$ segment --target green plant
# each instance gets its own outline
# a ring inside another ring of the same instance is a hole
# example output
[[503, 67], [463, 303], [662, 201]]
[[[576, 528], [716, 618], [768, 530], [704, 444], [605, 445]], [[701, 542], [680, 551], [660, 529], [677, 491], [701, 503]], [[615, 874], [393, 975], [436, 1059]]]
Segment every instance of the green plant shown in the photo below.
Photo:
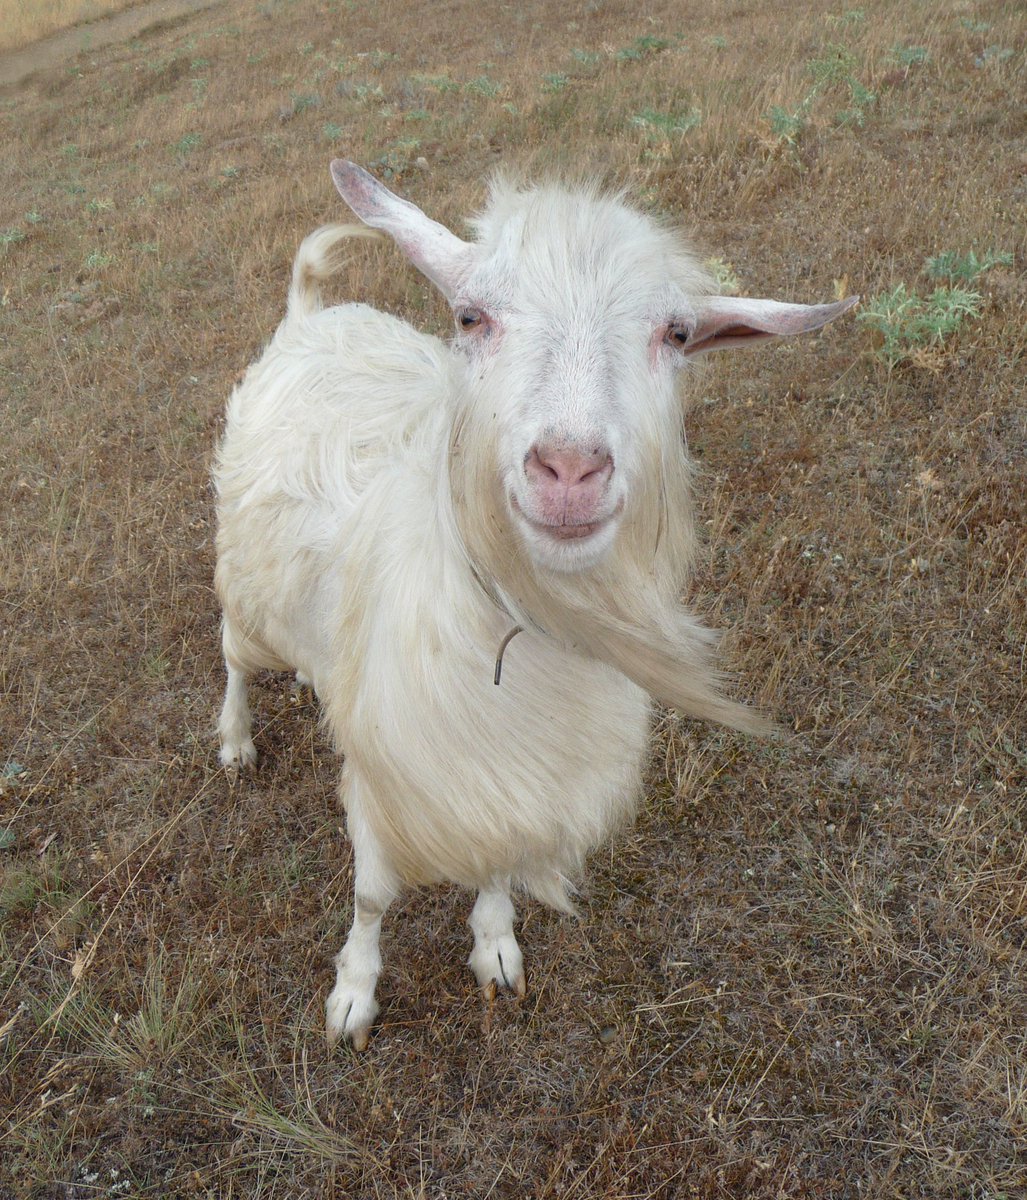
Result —
[[202, 134], [195, 132], [191, 132], [184, 135], [173, 145], [172, 150], [181, 158], [185, 158], [201, 145], [202, 141]]
[[996, 45], [991, 45], [984, 50], [981, 55], [975, 59], [975, 66], [982, 67], [991, 62], [1005, 62], [1013, 56], [1013, 50], [1007, 47], [1003, 47]]
[[862, 23], [866, 18], [866, 13], [863, 8], [846, 10], [841, 15], [829, 15], [827, 18], [828, 22], [837, 25], [853, 25]]
[[572, 49], [571, 56], [575, 63], [582, 67], [591, 67], [597, 65], [601, 58], [600, 53], [592, 51], [587, 51], [580, 49]]
[[570, 81], [569, 76], [564, 73], [552, 73], [543, 75], [543, 92], [554, 93], [563, 90]]
[[772, 106], [768, 113], [766, 118], [769, 122], [772, 134], [780, 140], [786, 142], [791, 145], [795, 145], [806, 123], [806, 115], [809, 105], [804, 101], [795, 112], [791, 112], [779, 105]]
[[623, 48], [616, 53], [616, 59], [621, 62], [638, 61], [649, 55], [658, 53], [670, 47], [673, 43], [671, 39], [651, 36], [639, 36], [628, 46]]
[[855, 125], [861, 128], [865, 124], [866, 116], [866, 111], [876, 100], [876, 94], [863, 86], [856, 80], [851, 78], [847, 80], [850, 91], [850, 107], [840, 111], [835, 118], [840, 125]]
[[849, 94], [849, 106], [836, 114], [836, 122], [841, 125], [864, 126], [866, 111], [876, 100], [876, 94], [864, 86], [853, 74], [858, 64], [857, 56], [843, 45], [830, 43], [825, 47], [826, 55], [809, 61], [806, 72], [813, 77], [812, 87], [796, 108], [791, 110], [779, 105], [772, 106], [766, 116], [774, 136], [792, 146], [796, 145], [808, 122], [808, 116], [816, 100], [824, 93], [842, 85], [847, 87]]
[[811, 60], [807, 65], [807, 71], [813, 77], [815, 88], [820, 90], [836, 83], [847, 81], [858, 63], [856, 56], [843, 45], [830, 43], [824, 48], [827, 52], [825, 57]]
[[929, 55], [927, 49], [921, 46], [909, 46], [905, 47], [895, 46], [890, 53], [890, 58], [908, 71], [911, 67], [921, 65], [927, 62]]
[[409, 168], [413, 156], [420, 147], [419, 139], [411, 138], [397, 141], [387, 148], [381, 156], [369, 162], [369, 169], [380, 174], [385, 180], [390, 180], [401, 174]]
[[741, 283], [732, 265], [724, 259], [717, 257], [706, 259], [705, 265], [714, 278], [717, 292], [723, 295], [738, 295], [741, 290]]
[[891, 368], [914, 357], [919, 352], [931, 347], [940, 347], [959, 330], [965, 320], [980, 316], [981, 298], [978, 293], [959, 288], [938, 287], [926, 298], [908, 290], [901, 281], [895, 287], [872, 298], [857, 315], [857, 319], [878, 332], [881, 342], [875, 353]]
[[460, 91], [460, 84], [447, 75], [415, 75], [412, 80], [421, 86], [429, 88], [441, 94]]
[[493, 98], [499, 94], [502, 89], [501, 85], [492, 80], [486, 75], [482, 75], [464, 85], [464, 92], [486, 98]]
[[942, 279], [971, 283], [986, 271], [996, 266], [1012, 266], [1013, 256], [1008, 252], [986, 251], [980, 259], [972, 249], [968, 254], [962, 256], [950, 251], [928, 259], [925, 268], [930, 279]]
[[663, 112], [648, 108], [630, 118], [630, 123], [649, 132], [666, 136], [685, 133], [699, 125], [702, 119], [701, 111], [696, 106], [675, 111]]
[[305, 111], [313, 110], [319, 108], [321, 104], [321, 97], [317, 94], [301, 94], [292, 96], [293, 113], [297, 115]]

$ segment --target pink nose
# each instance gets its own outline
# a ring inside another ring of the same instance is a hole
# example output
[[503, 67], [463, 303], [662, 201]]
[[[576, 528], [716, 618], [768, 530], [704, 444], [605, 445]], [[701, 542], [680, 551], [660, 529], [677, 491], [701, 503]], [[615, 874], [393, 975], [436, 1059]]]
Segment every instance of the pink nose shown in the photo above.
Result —
[[606, 448], [584, 449], [576, 447], [556, 447], [543, 444], [532, 448], [525, 462], [525, 471], [539, 510], [539, 515], [545, 524], [556, 525], [586, 524], [596, 519], [614, 467], [612, 456]]

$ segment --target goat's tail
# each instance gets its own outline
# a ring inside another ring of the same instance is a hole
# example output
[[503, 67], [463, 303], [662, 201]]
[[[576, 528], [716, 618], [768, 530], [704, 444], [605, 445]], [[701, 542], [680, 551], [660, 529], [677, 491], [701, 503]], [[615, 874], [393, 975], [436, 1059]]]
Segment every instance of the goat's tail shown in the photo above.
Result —
[[310, 316], [321, 309], [320, 283], [332, 277], [341, 270], [347, 259], [342, 245], [353, 237], [380, 238], [381, 234], [365, 225], [347, 224], [329, 224], [321, 227], [306, 237], [299, 248], [294, 262], [291, 283], [288, 295], [287, 312], [289, 317]]

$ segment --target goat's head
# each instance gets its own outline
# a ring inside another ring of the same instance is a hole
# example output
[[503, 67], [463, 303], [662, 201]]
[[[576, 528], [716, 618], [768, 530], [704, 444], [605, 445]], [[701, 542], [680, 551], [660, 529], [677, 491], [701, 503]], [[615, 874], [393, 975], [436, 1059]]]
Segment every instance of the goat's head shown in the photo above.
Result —
[[810, 306], [710, 295], [710, 280], [678, 238], [619, 200], [592, 190], [548, 186], [522, 191], [497, 185], [487, 211], [473, 223], [478, 241], [465, 242], [350, 162], [333, 161], [331, 174], [342, 197], [365, 223], [388, 233], [411, 261], [443, 292], [455, 315], [457, 347], [466, 355], [468, 391], [494, 421], [500, 486], [512, 520], [537, 566], [563, 572], [586, 571], [603, 561], [638, 496], [662, 488], [659, 461], [669, 443], [680, 443], [681, 415], [673, 377], [696, 354], [818, 328], [851, 307], [855, 298], [832, 304]]

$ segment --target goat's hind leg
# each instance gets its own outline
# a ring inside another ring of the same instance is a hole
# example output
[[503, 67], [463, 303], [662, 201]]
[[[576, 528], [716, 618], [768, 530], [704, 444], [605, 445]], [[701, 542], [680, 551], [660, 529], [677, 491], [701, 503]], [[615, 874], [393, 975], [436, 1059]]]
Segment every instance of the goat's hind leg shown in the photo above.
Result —
[[226, 617], [222, 629], [222, 645], [227, 674], [227, 685], [218, 724], [220, 743], [220, 761], [233, 778], [240, 772], [255, 766], [258, 756], [252, 737], [252, 719], [248, 701], [248, 679], [253, 666], [246, 663], [239, 651], [239, 640]]
[[513, 931], [513, 920], [515, 912], [506, 887], [492, 887], [480, 891], [468, 922], [475, 936], [474, 946], [468, 964], [474, 972], [480, 986], [490, 995], [494, 995], [497, 986], [508, 989], [522, 999], [526, 993], [526, 982], [522, 954]]
[[336, 984], [328, 998], [326, 1009], [326, 1029], [329, 1045], [333, 1048], [340, 1039], [349, 1040], [357, 1051], [367, 1048], [371, 1026], [378, 1012], [375, 990], [382, 965], [379, 946], [382, 915], [401, 890], [399, 879], [389, 865], [375, 836], [362, 814], [358, 783], [350, 777], [346, 782], [347, 827], [354, 851], [354, 911], [353, 922], [346, 943], [335, 959], [337, 973]]

